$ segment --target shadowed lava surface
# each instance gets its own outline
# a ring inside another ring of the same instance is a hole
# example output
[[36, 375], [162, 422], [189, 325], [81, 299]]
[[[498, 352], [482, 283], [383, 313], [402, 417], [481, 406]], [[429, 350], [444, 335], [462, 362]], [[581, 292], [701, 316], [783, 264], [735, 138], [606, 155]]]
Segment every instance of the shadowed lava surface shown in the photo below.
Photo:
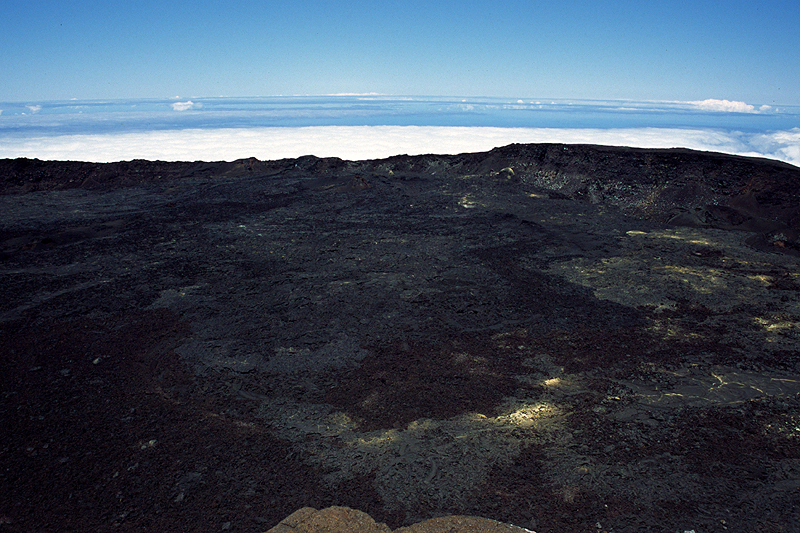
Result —
[[355, 162], [309, 157], [290, 160], [219, 163], [0, 161], [2, 184], [0, 343], [4, 378], [0, 392], [0, 527], [10, 531], [267, 530], [301, 506], [349, 505], [395, 527], [442, 515], [473, 514], [544, 531], [792, 531], [800, 528], [800, 279], [797, 250], [800, 169], [770, 161], [696, 152], [565, 145], [514, 145], [479, 154], [407, 157]]

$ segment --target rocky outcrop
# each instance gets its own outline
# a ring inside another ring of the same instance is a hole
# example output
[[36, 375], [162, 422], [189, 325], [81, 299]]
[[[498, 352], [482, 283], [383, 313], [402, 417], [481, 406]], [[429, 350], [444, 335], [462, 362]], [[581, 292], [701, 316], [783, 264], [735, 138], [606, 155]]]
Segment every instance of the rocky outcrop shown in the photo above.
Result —
[[[346, 507], [337, 506], [319, 510], [309, 507], [300, 508], [275, 526], [266, 533], [392, 533], [391, 529], [385, 524], [374, 521], [367, 513]], [[413, 525], [396, 529], [393, 533], [447, 533], [451, 532], [466, 533], [525, 533], [529, 530], [487, 519], [467, 516], [448, 516], [430, 519]]]
[[394, 175], [448, 171], [466, 175], [484, 175], [518, 181], [548, 193], [553, 197], [580, 200], [597, 204], [612, 205], [637, 218], [686, 226], [741, 230], [765, 233], [770, 240], [797, 243], [800, 227], [800, 169], [787, 163], [771, 160], [681, 149], [648, 149], [587, 145], [545, 144], [513, 144], [483, 153], [448, 156], [400, 156], [380, 161], [380, 168], [392, 168]]

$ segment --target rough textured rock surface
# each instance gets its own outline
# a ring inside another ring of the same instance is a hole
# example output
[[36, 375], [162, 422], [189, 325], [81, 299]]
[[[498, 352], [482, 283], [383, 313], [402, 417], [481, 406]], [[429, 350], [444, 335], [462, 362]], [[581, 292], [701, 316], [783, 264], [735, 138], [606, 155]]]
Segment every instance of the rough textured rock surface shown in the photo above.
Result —
[[336, 506], [318, 510], [308, 507], [301, 508], [283, 520], [279, 524], [268, 531], [268, 533], [331, 533], [338, 532], [391, 533], [391, 529], [384, 524], [375, 522], [369, 515], [363, 512], [345, 507]]
[[799, 531], [800, 523], [800, 271], [796, 237], [800, 169], [773, 162], [680, 150], [647, 150], [565, 145], [515, 145], [480, 154], [407, 157], [355, 162], [310, 157], [272, 162], [193, 163], [129, 162], [105, 165], [17, 160], [0, 163], [0, 335], [0, 527], [5, 531], [266, 531], [302, 507], [359, 509], [393, 530], [445, 516], [477, 516], [542, 532], [589, 531]]

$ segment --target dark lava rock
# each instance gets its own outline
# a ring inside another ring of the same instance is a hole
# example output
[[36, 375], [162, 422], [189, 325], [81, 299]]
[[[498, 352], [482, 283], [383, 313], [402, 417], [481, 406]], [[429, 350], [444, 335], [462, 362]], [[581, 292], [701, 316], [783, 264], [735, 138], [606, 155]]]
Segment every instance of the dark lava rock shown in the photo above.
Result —
[[773, 161], [688, 151], [549, 144], [509, 146], [478, 154], [403, 156], [361, 162], [309, 156], [276, 161], [79, 163], [19, 159], [0, 161], [0, 282], [0, 523], [5, 531], [266, 531], [300, 508], [352, 507], [393, 528], [445, 515], [480, 516], [541, 531], [800, 531], [800, 380], [800, 268], [797, 251], [800, 169]]
[[513, 144], [486, 152], [448, 155], [395, 156], [379, 160], [355, 161], [310, 156], [273, 161], [262, 161], [252, 158], [228, 162], [167, 162], [138, 160], [103, 164], [22, 159], [0, 160], [0, 194], [17, 194], [41, 190], [87, 189], [104, 190], [155, 181], [167, 182], [184, 178], [289, 175], [313, 175], [319, 177], [318, 187], [362, 188], [376, 175], [407, 186], [427, 175], [428, 179], [444, 175], [482, 175], [525, 184], [547, 193], [552, 198], [562, 198], [615, 206], [628, 215], [643, 219], [687, 226], [742, 230], [762, 234], [753, 244], [799, 249], [800, 232], [800, 168], [779, 161], [682, 149], [645, 149], [588, 145], [546, 144]]

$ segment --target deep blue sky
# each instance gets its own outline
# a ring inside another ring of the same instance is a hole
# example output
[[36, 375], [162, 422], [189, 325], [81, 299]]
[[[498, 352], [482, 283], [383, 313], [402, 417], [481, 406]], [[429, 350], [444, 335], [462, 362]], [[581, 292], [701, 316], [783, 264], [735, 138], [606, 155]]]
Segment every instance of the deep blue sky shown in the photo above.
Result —
[[25, 102], [68, 99], [143, 98], [358, 93], [438, 95], [655, 100], [727, 99], [758, 105], [800, 105], [800, 1], [569, 1], [339, 1], [212, 1], [186, 2], [141, 0], [134, 2], [5, 0], [0, 7], [0, 101]]

